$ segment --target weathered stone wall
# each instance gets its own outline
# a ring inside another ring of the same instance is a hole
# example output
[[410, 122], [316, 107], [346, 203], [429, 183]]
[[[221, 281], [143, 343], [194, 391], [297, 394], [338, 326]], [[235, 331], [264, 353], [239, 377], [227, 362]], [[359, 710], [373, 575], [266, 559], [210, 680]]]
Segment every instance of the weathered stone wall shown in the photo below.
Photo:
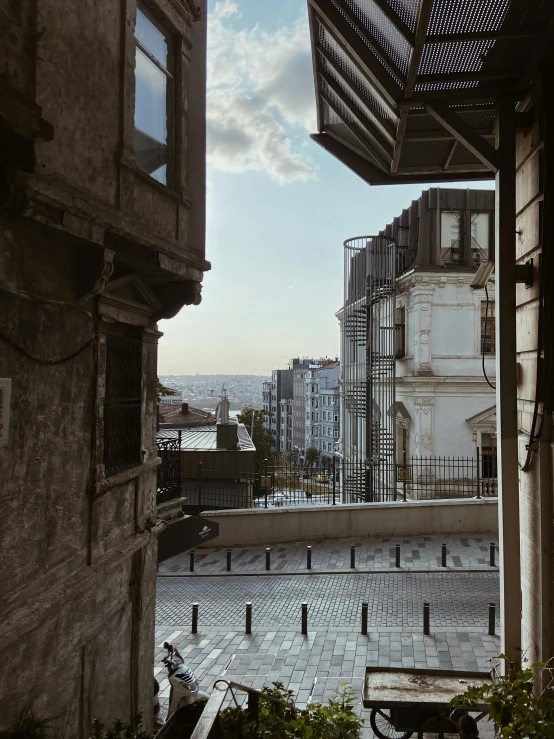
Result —
[[[197, 116], [201, 133], [205, 114], [203, 97], [197, 89], [193, 111], [188, 105], [189, 67], [196, 51], [190, 44], [190, 24], [197, 23], [197, 75], [205, 72], [205, 14], [201, 20], [195, 3], [154, 0], [160, 18], [165, 17], [175, 43], [174, 180], [166, 188], [136, 169], [134, 157], [134, 38], [135, 0], [24, 0], [0, 5], [0, 377], [12, 378], [10, 443], [0, 450], [0, 730], [9, 727], [23, 709], [31, 707], [40, 716], [56, 716], [57, 737], [87, 739], [92, 718], [129, 720], [134, 712], [142, 711], [147, 727], [152, 721], [155, 587], [157, 544], [154, 532], [157, 455], [155, 429], [158, 319], [172, 316], [185, 304], [200, 303], [200, 284], [205, 268], [203, 226], [188, 232], [190, 206], [204, 209], [203, 157], [196, 157], [196, 170], [187, 163], [188, 125]], [[134, 463], [111, 475], [106, 468], [107, 335], [127, 330], [141, 337], [140, 430]]]

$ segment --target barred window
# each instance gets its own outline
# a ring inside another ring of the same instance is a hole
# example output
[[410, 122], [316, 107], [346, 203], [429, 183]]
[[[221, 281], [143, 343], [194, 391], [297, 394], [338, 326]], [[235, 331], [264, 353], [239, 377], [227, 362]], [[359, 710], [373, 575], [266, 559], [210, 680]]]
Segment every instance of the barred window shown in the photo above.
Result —
[[106, 368], [106, 387], [104, 413], [104, 460], [106, 476], [112, 475], [140, 464], [141, 460], [141, 402], [142, 380], [142, 340], [140, 336], [107, 334]]

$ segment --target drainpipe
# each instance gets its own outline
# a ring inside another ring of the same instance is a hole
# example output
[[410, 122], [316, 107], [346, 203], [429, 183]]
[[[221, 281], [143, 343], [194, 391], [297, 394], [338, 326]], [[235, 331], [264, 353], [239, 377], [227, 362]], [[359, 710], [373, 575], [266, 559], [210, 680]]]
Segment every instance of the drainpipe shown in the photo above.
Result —
[[513, 98], [501, 98], [498, 104], [497, 129], [497, 147], [499, 154], [499, 169], [496, 175], [496, 191], [495, 266], [497, 331], [496, 336], [496, 400], [498, 435], [498, 487], [501, 624], [501, 650], [512, 662], [521, 663], [521, 593], [518, 447], [517, 418], [516, 309], [516, 245], [515, 114]]

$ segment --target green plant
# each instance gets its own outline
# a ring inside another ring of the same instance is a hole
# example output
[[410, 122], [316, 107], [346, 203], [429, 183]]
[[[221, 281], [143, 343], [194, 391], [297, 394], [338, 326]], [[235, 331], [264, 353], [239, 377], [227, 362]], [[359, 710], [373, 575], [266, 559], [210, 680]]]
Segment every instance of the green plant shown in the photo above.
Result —
[[[501, 676], [494, 675], [492, 684], [469, 687], [464, 694], [455, 697], [451, 704], [453, 708], [468, 707], [484, 704], [488, 705], [490, 719], [494, 722], [496, 736], [505, 739], [554, 739], [554, 700], [550, 689], [554, 681], [554, 669], [547, 663], [536, 663], [527, 668], [523, 668], [508, 661], [504, 654], [498, 658], [506, 661], [506, 674]], [[534, 689], [538, 678], [542, 679], [543, 690], [539, 693]]]
[[285, 689], [282, 683], [277, 682], [271, 687], [264, 687], [260, 699], [257, 723], [246, 710], [240, 707], [225, 708], [220, 714], [220, 725], [227, 739], [358, 739], [364, 720], [353, 711], [357, 696], [348, 685], [341, 685], [335, 699], [330, 700], [328, 706], [317, 703], [311, 703], [304, 709], [300, 709], [294, 704], [292, 691]]
[[53, 736], [51, 726], [52, 718], [41, 719], [37, 718], [31, 710], [25, 710], [12, 728], [6, 730], [0, 731], [0, 739], [49, 739]]
[[107, 729], [107, 727], [97, 719], [93, 720], [91, 739], [152, 739], [152, 735], [146, 732], [141, 729], [141, 714], [136, 714], [130, 724], [126, 724], [119, 720], [114, 722], [111, 729]]
[[319, 454], [318, 450], [314, 447], [308, 447], [306, 450], [305, 459], [307, 465], [312, 466], [317, 462], [319, 458]]

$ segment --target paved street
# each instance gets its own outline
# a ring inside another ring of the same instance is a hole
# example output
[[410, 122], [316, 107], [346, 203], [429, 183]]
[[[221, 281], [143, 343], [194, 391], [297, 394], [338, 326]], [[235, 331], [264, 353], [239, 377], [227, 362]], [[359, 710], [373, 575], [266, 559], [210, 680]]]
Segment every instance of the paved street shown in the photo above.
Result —
[[[341, 682], [348, 682], [360, 691], [366, 665], [461, 670], [490, 670], [490, 659], [499, 654], [499, 638], [487, 635], [489, 602], [498, 603], [498, 571], [488, 566], [489, 541], [480, 537], [423, 537], [401, 542], [403, 557], [401, 570], [394, 568], [394, 539], [333, 542], [313, 545], [313, 572], [306, 572], [306, 549], [304, 544], [276, 546], [272, 552], [272, 573], [265, 573], [265, 548], [233, 550], [233, 572], [225, 573], [226, 550], [215, 548], [196, 552], [195, 574], [188, 573], [189, 555], [181, 555], [165, 562], [159, 571], [156, 646], [157, 674], [163, 678], [163, 641], [174, 642], [206, 690], [220, 677], [256, 687], [279, 680], [295, 692], [300, 703], [331, 698]], [[425, 600], [431, 607], [431, 636], [422, 635], [422, 607]], [[244, 635], [245, 602], [253, 603], [253, 635]], [[369, 603], [368, 636], [360, 635], [360, 613], [363, 600]], [[309, 603], [308, 636], [300, 635], [301, 602]], [[190, 635], [192, 602], [199, 602], [199, 634]], [[441, 542], [447, 543], [448, 563], [446, 570], [440, 566]], [[350, 570], [350, 544], [356, 544], [357, 570]], [[166, 679], [161, 684], [161, 703], [166, 706], [169, 692]], [[363, 736], [372, 736], [369, 724]]]
[[158, 623], [166, 625], [190, 624], [192, 602], [199, 602], [199, 627], [240, 627], [244, 622], [245, 602], [253, 603], [253, 623], [255, 628], [300, 629], [301, 603], [308, 603], [310, 628], [359, 627], [362, 601], [369, 603], [369, 625], [373, 627], [390, 627], [423, 628], [423, 602], [430, 602], [431, 621], [435, 626], [461, 628], [487, 628], [489, 602], [498, 602], [498, 573], [413, 573], [372, 574], [294, 575], [278, 577], [260, 575], [256, 577], [162, 578], [158, 579]]
[[[447, 569], [458, 568], [484, 569], [490, 571], [489, 560], [490, 543], [496, 543], [494, 536], [487, 538], [480, 536], [421, 536], [407, 540], [388, 538], [357, 540], [344, 540], [318, 543], [312, 542], [312, 567], [314, 571], [350, 571], [350, 547], [354, 544], [356, 555], [356, 569], [369, 571], [395, 569], [395, 548], [398, 543], [401, 547], [401, 570], [436, 570], [441, 564], [441, 543], [447, 544]], [[271, 553], [271, 571], [280, 573], [297, 572], [306, 572], [306, 543], [273, 546]], [[236, 548], [232, 550], [232, 572], [241, 574], [265, 572], [265, 547], [252, 548]], [[195, 575], [226, 574], [226, 549], [216, 547], [197, 551], [195, 557]], [[160, 564], [159, 575], [177, 575], [189, 573], [189, 554], [182, 554]]]

